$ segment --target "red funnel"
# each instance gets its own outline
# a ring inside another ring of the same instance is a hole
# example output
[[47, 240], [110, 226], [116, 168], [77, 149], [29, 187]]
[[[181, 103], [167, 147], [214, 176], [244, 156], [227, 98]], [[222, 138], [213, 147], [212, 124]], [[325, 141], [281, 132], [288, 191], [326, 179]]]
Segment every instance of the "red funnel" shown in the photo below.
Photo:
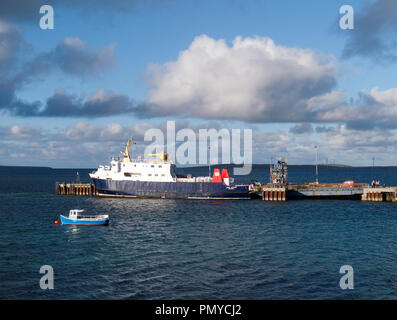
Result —
[[214, 169], [214, 173], [212, 182], [215, 183], [222, 183], [222, 179], [221, 174], [219, 169]]
[[228, 170], [227, 169], [223, 169], [222, 172], [222, 179], [227, 178], [229, 178]]

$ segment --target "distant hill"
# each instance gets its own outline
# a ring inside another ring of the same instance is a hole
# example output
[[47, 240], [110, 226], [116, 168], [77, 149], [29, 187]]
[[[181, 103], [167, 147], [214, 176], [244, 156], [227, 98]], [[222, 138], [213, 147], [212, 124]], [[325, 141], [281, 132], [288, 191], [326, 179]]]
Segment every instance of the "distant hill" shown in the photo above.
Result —
[[[54, 170], [95, 170], [95, 168], [55, 168], [43, 166], [12, 166], [0, 165], [0, 169], [31, 169]], [[327, 167], [334, 168], [372, 168], [372, 166], [356, 166], [341, 164], [319, 164], [318, 166], [323, 168]], [[242, 165], [228, 164], [211, 164], [211, 167], [222, 167], [227, 168], [242, 167]], [[288, 164], [288, 167], [314, 167], [314, 164]], [[180, 165], [179, 168], [208, 168], [208, 165], [202, 165], [192, 166]], [[255, 168], [269, 168], [270, 164], [253, 164], [252, 167]], [[374, 167], [387, 168], [397, 168], [397, 166], [376, 166]]]
[[[342, 164], [320, 164], [317, 166], [325, 168], [326, 167], [353, 168], [353, 166], [346, 165]], [[242, 165], [228, 164], [211, 164], [211, 167], [225, 167], [227, 168], [242, 167]], [[304, 164], [300, 165], [292, 164], [288, 164], [288, 167], [313, 167], [316, 165], [312, 164]], [[252, 167], [255, 168], [269, 168], [270, 164], [253, 164]], [[201, 165], [199, 166], [184, 166], [181, 168], [208, 168], [208, 165]]]
[[52, 170], [54, 169], [50, 167], [38, 166], [10, 166], [0, 165], [0, 169], [34, 169], [43, 169]]

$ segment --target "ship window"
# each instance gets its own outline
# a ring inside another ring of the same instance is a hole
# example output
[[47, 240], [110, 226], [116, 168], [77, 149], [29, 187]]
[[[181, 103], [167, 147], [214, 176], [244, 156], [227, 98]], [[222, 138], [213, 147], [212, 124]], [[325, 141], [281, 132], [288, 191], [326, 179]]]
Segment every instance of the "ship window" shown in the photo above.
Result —
[[154, 165], [151, 165], [152, 168], [154, 168]]
[[162, 165], [157, 166], [160, 168], [162, 168]]
[[152, 174], [148, 174], [148, 176], [152, 176]]
[[165, 176], [165, 174], [160, 175], [163, 176]]
[[158, 176], [158, 174], [155, 174], [155, 176]]
[[131, 176], [131, 173], [124, 173], [124, 176], [129, 177]]

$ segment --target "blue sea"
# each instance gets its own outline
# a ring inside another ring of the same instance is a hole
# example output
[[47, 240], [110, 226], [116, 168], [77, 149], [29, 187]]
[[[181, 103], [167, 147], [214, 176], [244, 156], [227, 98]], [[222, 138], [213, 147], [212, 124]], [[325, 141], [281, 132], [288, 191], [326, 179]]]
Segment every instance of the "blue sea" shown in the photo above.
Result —
[[[74, 181], [78, 170], [83, 181], [88, 181], [88, 169], [13, 168], [0, 167], [0, 299], [397, 299], [397, 203], [376, 203], [342, 200], [267, 202], [259, 200], [229, 200], [225, 201], [145, 199], [121, 199], [90, 197], [55, 196], [55, 182]], [[375, 178], [388, 185], [397, 186], [397, 168], [351, 168], [320, 167], [320, 182], [342, 182], [346, 180], [369, 183]], [[55, 226], [54, 222], [60, 214], [67, 214], [70, 208], [85, 208], [90, 214], [110, 214], [110, 226], [104, 227]], [[315, 169], [310, 166], [289, 166], [289, 179], [292, 183], [314, 181]], [[42, 265], [51, 265], [54, 271], [54, 290], [42, 290], [38, 284], [42, 275], [39, 271]], [[342, 290], [338, 284], [342, 275], [339, 271], [342, 265], [351, 265], [354, 271], [354, 290]], [[250, 180], [268, 181], [268, 167], [257, 167], [250, 176], [235, 178], [241, 184]], [[184, 171], [195, 174], [208, 174], [208, 168], [198, 168]]]

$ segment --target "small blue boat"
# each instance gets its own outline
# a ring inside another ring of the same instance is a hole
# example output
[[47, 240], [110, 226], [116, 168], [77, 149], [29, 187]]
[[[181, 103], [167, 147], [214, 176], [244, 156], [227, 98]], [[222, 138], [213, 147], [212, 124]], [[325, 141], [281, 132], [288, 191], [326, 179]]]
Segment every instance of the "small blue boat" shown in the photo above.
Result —
[[69, 216], [67, 217], [60, 215], [60, 219], [62, 224], [79, 225], [108, 225], [109, 223], [109, 217], [108, 215], [104, 215], [92, 216], [83, 215], [84, 209], [75, 209], [69, 211]]

